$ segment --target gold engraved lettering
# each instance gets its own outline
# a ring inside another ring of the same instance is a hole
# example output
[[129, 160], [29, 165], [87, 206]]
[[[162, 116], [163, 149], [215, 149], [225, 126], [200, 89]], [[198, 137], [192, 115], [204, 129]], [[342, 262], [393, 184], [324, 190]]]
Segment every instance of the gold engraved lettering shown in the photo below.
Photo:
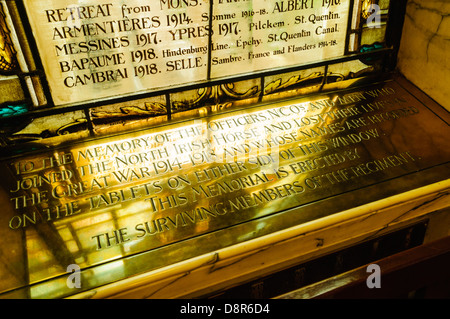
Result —
[[[143, 247], [158, 247], [162, 244], [234, 225], [265, 214], [291, 208], [348, 189], [416, 169], [424, 163], [417, 154], [420, 150], [414, 145], [407, 151], [393, 153], [391, 147], [397, 140], [390, 140], [392, 129], [388, 122], [399, 122], [398, 128], [406, 126], [408, 119], [417, 120], [425, 111], [416, 104], [407, 103], [407, 99], [396, 94], [395, 90], [387, 87], [322, 98], [314, 101], [297, 101], [251, 110], [247, 113], [231, 113], [205, 120], [198, 120], [185, 125], [174, 125], [167, 129], [159, 128], [157, 132], [138, 132], [128, 136], [90, 142], [72, 149], [31, 157], [24, 157], [7, 166], [16, 178], [9, 188], [10, 204], [16, 213], [9, 221], [9, 229], [17, 230], [43, 223], [72, 223], [89, 224], [96, 218], [121, 219], [116, 230], [104, 222], [94, 223], [85, 246], [95, 250], [106, 250], [138, 239]], [[389, 140], [389, 148], [384, 144]]]
[[111, 15], [111, 9], [114, 4], [100, 4], [102, 5], [80, 6], [72, 7], [55, 9], [47, 10], [45, 11], [48, 23], [52, 23], [66, 21], [70, 20], [93, 19], [99, 17], [106, 17]]

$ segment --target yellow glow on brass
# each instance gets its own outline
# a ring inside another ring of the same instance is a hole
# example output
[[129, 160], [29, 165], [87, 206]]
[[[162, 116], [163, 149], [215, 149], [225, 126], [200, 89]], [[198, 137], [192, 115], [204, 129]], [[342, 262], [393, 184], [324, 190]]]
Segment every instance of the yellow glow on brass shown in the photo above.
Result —
[[[418, 139], [411, 129], [420, 125], [432, 141], [425, 145], [442, 145], [446, 141], [437, 125], [424, 127], [423, 123], [436, 121], [435, 116], [420, 105], [397, 84], [389, 82], [366, 91], [352, 91], [262, 105], [200, 119], [173, 123], [166, 126], [88, 141], [51, 152], [20, 158], [12, 166], [19, 175], [8, 187], [17, 199], [4, 204], [14, 213], [7, 231], [13, 234], [25, 230], [28, 267], [30, 283], [46, 282], [31, 290], [32, 296], [55, 296], [58, 291], [71, 294], [65, 285], [67, 263], [77, 263], [84, 271], [85, 285], [92, 288], [133, 274], [137, 271], [149, 271], [202, 254], [332, 214], [337, 206], [351, 205], [355, 198], [336, 200], [325, 209], [316, 210], [311, 203], [328, 203], [327, 199], [352, 194], [351, 190], [363, 188], [391, 179], [396, 190], [406, 186], [396, 181], [396, 177], [441, 163], [443, 154], [438, 157], [423, 144], [410, 142]], [[399, 137], [405, 132], [411, 132], [407, 145]]]
[[83, 218], [77, 221], [73, 222], [72, 226], [76, 229], [81, 229], [87, 227], [91, 227], [97, 224], [101, 224], [112, 220], [112, 216], [109, 212], [107, 213], [99, 214], [85, 218]]

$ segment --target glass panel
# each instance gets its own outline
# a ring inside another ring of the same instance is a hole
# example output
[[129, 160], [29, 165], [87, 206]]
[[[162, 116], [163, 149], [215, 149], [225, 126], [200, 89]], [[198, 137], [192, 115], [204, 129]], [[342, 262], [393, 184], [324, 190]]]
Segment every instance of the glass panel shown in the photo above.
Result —
[[2, 1], [0, 4], [0, 74], [10, 73], [15, 71], [19, 68], [19, 64], [17, 58], [17, 52], [14, 47], [12, 38], [11, 34], [11, 30], [7, 22], [7, 9], [6, 4]]
[[377, 28], [363, 28], [362, 36], [361, 37], [361, 45], [371, 45], [377, 43], [382, 43], [385, 41], [386, 25], [387, 24], [384, 24]]
[[[138, 0], [122, 5], [103, 0], [89, 6], [98, 12], [88, 25], [81, 13], [73, 22], [66, 18], [73, 12], [81, 12], [90, 5], [70, 7], [70, 0], [59, 0], [58, 5], [68, 7], [57, 12], [55, 0], [49, 0], [38, 2], [26, 0], [25, 5], [43, 62], [55, 105], [78, 104], [83, 101], [118, 96], [131, 96], [137, 92], [147, 92], [180, 84], [184, 85], [199, 81], [205, 82], [210, 78], [221, 78], [242, 74], [249, 74], [257, 71], [311, 63], [344, 56], [349, 15], [354, 15], [352, 26], [356, 27], [360, 3], [356, 3], [353, 12], [349, 12], [351, 0], [319, 3], [311, 0], [299, 2], [282, 2], [270, 0], [233, 3], [203, 0], [188, 2], [179, 2], [178, 6], [164, 5], [160, 6], [144, 5]], [[111, 41], [112, 27], [116, 32], [118, 47], [108, 53], [108, 58], [116, 58], [116, 64], [104, 66], [105, 51], [99, 41]], [[93, 51], [86, 57], [86, 50]], [[132, 25], [125, 21], [130, 18]], [[94, 53], [94, 43], [98, 44]]]
[[191, 110], [203, 107], [207, 107], [209, 111], [205, 110], [205, 112], [217, 112], [239, 106], [244, 106], [244, 107], [257, 102], [261, 93], [261, 86], [260, 80], [257, 78], [243, 81], [231, 82], [198, 89], [171, 94], [172, 112], [174, 114]]
[[375, 63], [372, 65], [366, 64], [359, 60], [356, 60], [347, 62], [330, 65], [328, 69], [327, 82], [324, 86], [323, 90], [340, 89], [344, 89], [349, 87], [353, 85], [363, 77], [374, 73], [380, 70], [380, 65]]
[[320, 91], [325, 79], [325, 67], [318, 67], [316, 68], [311, 68], [304, 70], [283, 74], [265, 77], [265, 88], [263, 101], [271, 101], [292, 96], [314, 93]]
[[11, 130], [5, 138], [12, 144], [21, 143], [27, 143], [32, 142], [37, 147], [45, 147], [45, 145], [55, 145], [72, 140], [89, 137], [88, 124], [86, 117], [83, 111], [77, 111], [56, 115], [33, 119], [29, 119], [25, 123], [22, 119], [20, 123], [16, 123], [9, 129]]
[[0, 76], [0, 104], [12, 103], [26, 100], [25, 99], [25, 96], [21, 86], [20, 79], [16, 76]]
[[90, 115], [93, 126], [94, 133], [97, 135], [102, 135], [146, 127], [150, 125], [154, 125], [167, 120], [167, 115], [168, 113], [165, 96], [157, 96], [157, 97], [135, 100], [128, 100], [121, 103], [112, 104], [93, 108], [90, 109]]

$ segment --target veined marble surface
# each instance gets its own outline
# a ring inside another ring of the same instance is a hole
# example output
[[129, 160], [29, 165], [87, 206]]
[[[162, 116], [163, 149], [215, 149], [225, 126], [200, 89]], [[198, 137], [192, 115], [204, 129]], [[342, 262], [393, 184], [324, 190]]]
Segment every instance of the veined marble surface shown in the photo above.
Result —
[[403, 32], [402, 41], [400, 49], [398, 66], [400, 70], [409, 80], [415, 84], [436, 101], [450, 111], [450, 92], [449, 88], [450, 76], [450, 0], [409, 0], [407, 6], [407, 10]]

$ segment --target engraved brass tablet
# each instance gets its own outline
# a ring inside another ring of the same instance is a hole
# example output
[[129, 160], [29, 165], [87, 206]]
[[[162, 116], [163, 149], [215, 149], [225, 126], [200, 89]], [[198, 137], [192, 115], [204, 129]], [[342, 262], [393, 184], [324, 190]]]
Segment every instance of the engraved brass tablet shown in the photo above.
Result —
[[7, 159], [1, 161], [1, 208], [0, 232], [3, 242], [1, 255], [11, 267], [0, 270], [0, 291], [27, 297], [60, 297], [74, 293], [66, 284], [67, 267], [73, 264], [79, 266], [83, 273], [84, 290], [237, 243], [448, 178], [450, 154], [448, 139], [450, 129], [447, 123], [393, 80], [363, 88], [268, 104], [200, 119], [187, 121], [122, 135], [87, 141], [59, 148]]

